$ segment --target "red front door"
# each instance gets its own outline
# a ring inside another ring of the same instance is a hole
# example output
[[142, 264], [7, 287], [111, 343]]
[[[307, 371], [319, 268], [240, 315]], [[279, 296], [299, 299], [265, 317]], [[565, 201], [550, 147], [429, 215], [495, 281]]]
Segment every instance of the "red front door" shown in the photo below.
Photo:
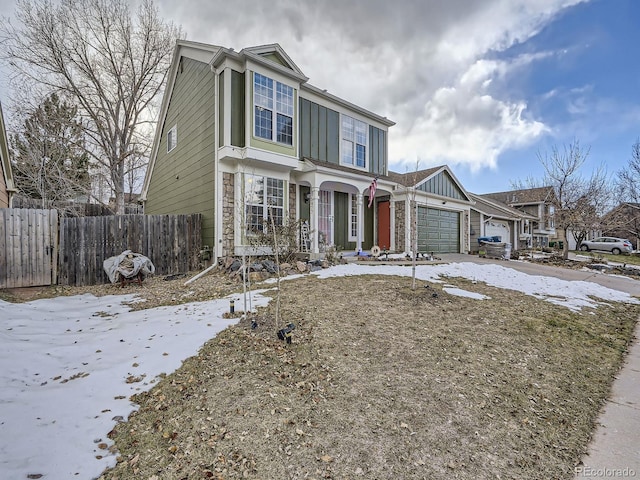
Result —
[[383, 250], [390, 249], [391, 245], [390, 238], [390, 201], [383, 201], [378, 203], [377, 202], [378, 218], [378, 246]]

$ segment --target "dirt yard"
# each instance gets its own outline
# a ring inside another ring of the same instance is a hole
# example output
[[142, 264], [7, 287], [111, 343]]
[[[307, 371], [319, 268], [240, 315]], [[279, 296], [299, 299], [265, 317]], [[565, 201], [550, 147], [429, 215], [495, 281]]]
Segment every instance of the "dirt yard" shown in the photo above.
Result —
[[[141, 407], [126, 423], [119, 424], [110, 434], [119, 451], [118, 466], [103, 474], [103, 479], [343, 479], [549, 479], [572, 478], [592, 432], [597, 413], [606, 400], [613, 377], [621, 365], [640, 307], [615, 304], [576, 313], [533, 297], [459, 279], [448, 279], [448, 283], [492, 297], [488, 301], [448, 295], [439, 285], [421, 282], [413, 292], [408, 278], [366, 276], [326, 279], [309, 276], [282, 284], [280, 325], [274, 325], [274, 303], [212, 339], [176, 372], [163, 378], [152, 391], [131, 398]], [[239, 288], [224, 276], [212, 275], [184, 288], [184, 278], [171, 281], [148, 279], [142, 287], [103, 287], [109, 293], [139, 293], [148, 298], [147, 306], [219, 297]], [[276, 330], [291, 322], [295, 324], [291, 345], [276, 339]]]

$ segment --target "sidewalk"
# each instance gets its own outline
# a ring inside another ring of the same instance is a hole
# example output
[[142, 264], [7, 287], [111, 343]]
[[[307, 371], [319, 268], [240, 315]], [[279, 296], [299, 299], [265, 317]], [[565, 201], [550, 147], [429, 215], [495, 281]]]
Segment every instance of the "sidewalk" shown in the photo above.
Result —
[[601, 414], [598, 420], [598, 425], [588, 448], [588, 454], [583, 457], [583, 465], [577, 468], [577, 479], [593, 478], [604, 479], [640, 478], [640, 344], [638, 340], [640, 333], [640, 323], [636, 327], [635, 341], [628, 354], [624, 365], [614, 382], [609, 400]]

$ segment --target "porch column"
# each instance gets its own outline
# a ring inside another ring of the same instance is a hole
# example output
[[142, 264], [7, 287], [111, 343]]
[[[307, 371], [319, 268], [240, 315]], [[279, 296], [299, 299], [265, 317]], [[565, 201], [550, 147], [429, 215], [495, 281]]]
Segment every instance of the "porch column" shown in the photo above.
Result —
[[396, 244], [395, 231], [396, 233], [395, 224], [395, 201], [390, 198], [389, 206], [390, 210], [390, 243], [389, 250], [395, 253]]
[[319, 198], [319, 187], [311, 187], [310, 194], [310, 215], [311, 245], [311, 249], [312, 253], [317, 254], [319, 253], [319, 234], [318, 230], [319, 226], [318, 210]]
[[363, 198], [363, 194], [360, 192], [358, 192], [357, 197], [357, 229], [356, 252], [363, 250], [362, 249], [363, 236], [364, 228], [364, 217]]

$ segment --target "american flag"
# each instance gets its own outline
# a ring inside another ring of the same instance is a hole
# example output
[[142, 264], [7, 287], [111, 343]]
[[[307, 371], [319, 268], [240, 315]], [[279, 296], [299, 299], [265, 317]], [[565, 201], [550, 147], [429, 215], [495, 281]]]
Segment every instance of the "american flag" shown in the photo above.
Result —
[[368, 208], [371, 208], [375, 195], [377, 187], [377, 177], [375, 177], [372, 181], [370, 187]]

